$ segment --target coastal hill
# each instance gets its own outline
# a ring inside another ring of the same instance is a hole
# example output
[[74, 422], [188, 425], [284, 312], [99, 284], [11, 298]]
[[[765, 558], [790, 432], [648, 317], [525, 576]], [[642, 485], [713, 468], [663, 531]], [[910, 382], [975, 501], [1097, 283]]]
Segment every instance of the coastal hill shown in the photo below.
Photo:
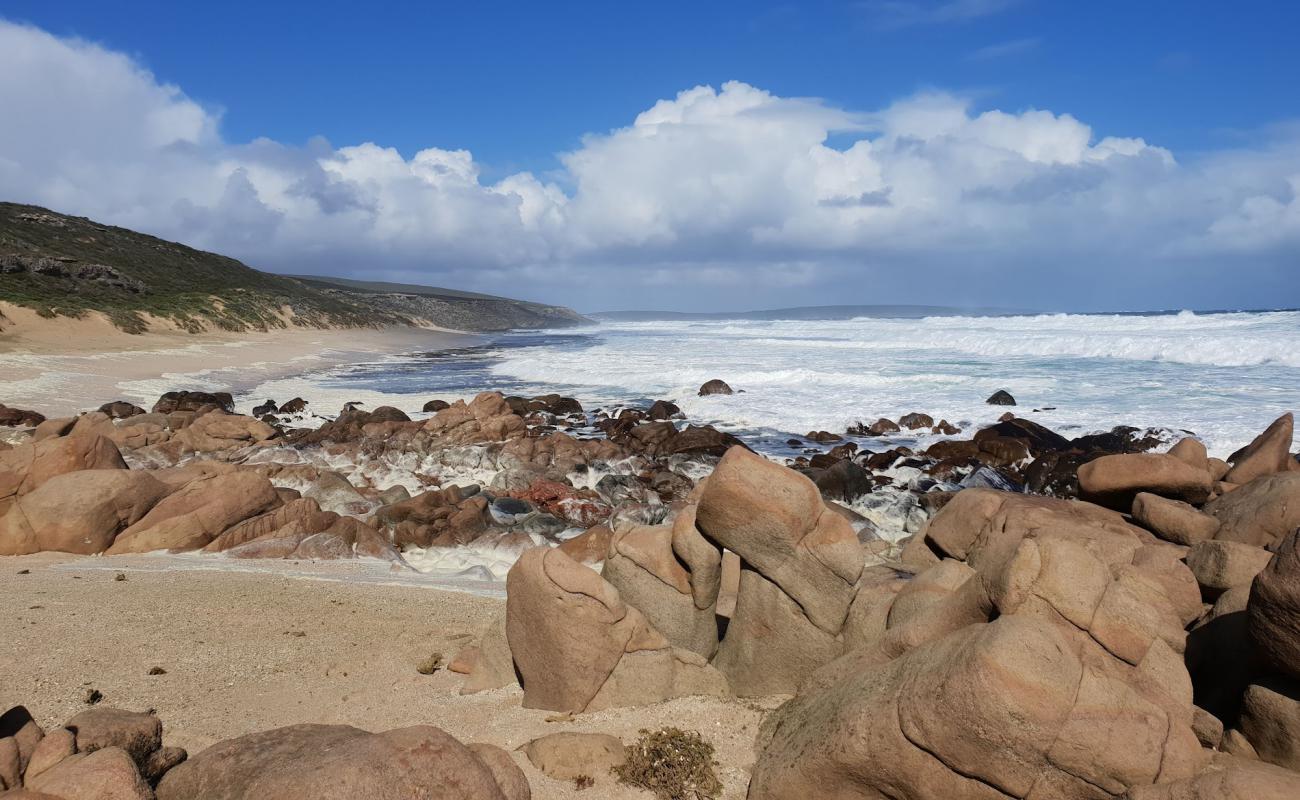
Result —
[[292, 327], [339, 328], [427, 325], [470, 331], [573, 326], [587, 320], [568, 308], [433, 287], [360, 282], [328, 277], [278, 275], [259, 271], [234, 259], [129, 230], [28, 205], [0, 202], [0, 302], [31, 308], [44, 317], [81, 317], [99, 311], [123, 331], [140, 334], [160, 325], [196, 333], [209, 330], [245, 331]]

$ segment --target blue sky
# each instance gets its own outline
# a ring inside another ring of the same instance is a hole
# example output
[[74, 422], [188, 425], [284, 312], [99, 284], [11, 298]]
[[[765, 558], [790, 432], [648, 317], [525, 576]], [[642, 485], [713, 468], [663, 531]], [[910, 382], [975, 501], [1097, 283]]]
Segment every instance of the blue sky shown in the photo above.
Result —
[[[22, 168], [0, 173], [0, 190], [9, 197], [60, 205], [233, 254], [261, 267], [443, 283], [603, 307], [721, 307], [818, 302], [933, 302], [898, 275], [925, 269], [937, 282], [1019, 276], [1015, 297], [965, 288], [958, 302], [1088, 308], [1267, 305], [1300, 290], [1297, 284], [1300, 93], [1299, 3], [1067, 3], [1042, 0], [898, 0], [790, 3], [296, 3], [9, 2], [0, 14], [32, 46], [11, 66], [13, 105], [33, 112], [0, 152]], [[156, 103], [168, 120], [189, 119], [149, 155], [132, 144], [162, 134], [122, 124], [120, 149], [41, 135], [42, 102], [87, 106], [75, 93], [92, 91], [147, 119]], [[141, 182], [165, 164], [191, 181], [153, 205], [85, 166], [91, 149], [105, 170], [138, 163]], [[127, 64], [123, 77], [100, 88], [41, 78], [43, 65], [110, 56]], [[1196, 290], [1227, 263], [1255, 278], [1255, 290]], [[1079, 274], [1098, 269], [1134, 280], [1148, 295], [1135, 299]], [[416, 155], [432, 151], [437, 173], [466, 181], [417, 193], [410, 181], [435, 182]], [[599, 277], [623, 268], [640, 288], [629, 296], [596, 286]], [[652, 128], [637, 121], [660, 101], [675, 105]], [[821, 154], [798, 166], [818, 143], [847, 160], [831, 166]], [[1051, 252], [1051, 243], [1076, 239], [1078, 259]], [[315, 251], [304, 245], [318, 230], [340, 237]], [[366, 143], [394, 150], [404, 166], [389, 164], [385, 152], [351, 150]], [[915, 112], [963, 114], [936, 127]], [[1073, 220], [1094, 226], [1091, 234], [1051, 229]], [[177, 141], [200, 155], [177, 167]], [[946, 241], [926, 249], [926, 232], [939, 225]], [[698, 85], [712, 87], [712, 98], [681, 97]], [[865, 139], [876, 148], [854, 159], [852, 145]], [[688, 105], [707, 125], [673, 116]], [[924, 170], [913, 163], [915, 142], [924, 142]], [[699, 214], [717, 208], [717, 224], [699, 224]], [[1187, 198], [1178, 214], [1165, 207], [1172, 198]], [[1017, 224], [1026, 215], [1043, 241]], [[755, 191], [778, 198], [760, 207]], [[496, 201], [512, 197], [514, 217]]]

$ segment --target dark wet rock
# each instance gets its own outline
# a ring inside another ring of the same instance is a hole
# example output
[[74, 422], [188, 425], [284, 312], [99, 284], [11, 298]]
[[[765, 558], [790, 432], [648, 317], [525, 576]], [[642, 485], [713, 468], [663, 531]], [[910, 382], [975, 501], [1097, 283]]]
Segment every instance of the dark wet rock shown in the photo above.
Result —
[[450, 407], [449, 402], [434, 399], [427, 402], [423, 405], [422, 410], [423, 412], [430, 413], [440, 411]]
[[301, 414], [305, 412], [309, 402], [300, 397], [296, 397], [280, 406], [279, 412], [285, 414]]
[[733, 389], [725, 382], [719, 379], [713, 379], [708, 381], [700, 387], [698, 394], [700, 396], [720, 394], [721, 395], [728, 395], [733, 394]]
[[932, 433], [938, 435], [955, 435], [960, 433], [962, 430], [951, 424], [946, 420], [940, 420], [931, 430]]
[[11, 408], [0, 404], [0, 426], [11, 427], [34, 427], [45, 421], [45, 416], [34, 411]]
[[986, 403], [992, 405], [1015, 406], [1016, 402], [1013, 396], [1005, 390], [1000, 389], [987, 398]]
[[805, 439], [815, 442], [822, 443], [829, 443], [842, 441], [843, 437], [837, 434], [826, 431], [811, 431], [805, 435]]
[[121, 419], [146, 414], [145, 410], [133, 404], [126, 401], [114, 401], [103, 405], [97, 410], [112, 419]]
[[252, 416], [260, 418], [276, 413], [280, 410], [273, 399], [267, 399], [265, 402], [254, 407], [251, 412]]
[[681, 409], [675, 404], [669, 401], [663, 400], [656, 400], [651, 406], [648, 412], [649, 419], [657, 421], [672, 418], [681, 415]]
[[1068, 440], [1047, 428], [1031, 421], [1020, 418], [1014, 418], [1004, 422], [1000, 422], [976, 432], [973, 440], [983, 448], [984, 444], [998, 439], [1019, 441], [1024, 444], [1030, 455], [1037, 457], [1043, 453], [1066, 449], [1070, 444]]
[[153, 413], [160, 413], [169, 414], [176, 411], [187, 411], [201, 414], [213, 409], [220, 409], [228, 413], [234, 413], [234, 404], [232, 395], [227, 392], [221, 392], [211, 393], [199, 391], [171, 391], [164, 393], [154, 405], [152, 409]]
[[901, 427], [911, 430], [916, 430], [926, 428], [932, 428], [935, 424], [933, 418], [927, 414], [914, 412], [901, 416], [898, 422]]
[[899, 432], [901, 430], [898, 424], [886, 418], [880, 418], [870, 425], [867, 429], [867, 435], [874, 436], [881, 436]]
[[409, 422], [410, 418], [406, 413], [394, 407], [388, 406], [380, 406], [368, 415], [366, 422]]
[[851, 500], [869, 492], [872, 487], [869, 473], [855, 462], [847, 459], [836, 462], [816, 476], [811, 476], [824, 497], [836, 500]]

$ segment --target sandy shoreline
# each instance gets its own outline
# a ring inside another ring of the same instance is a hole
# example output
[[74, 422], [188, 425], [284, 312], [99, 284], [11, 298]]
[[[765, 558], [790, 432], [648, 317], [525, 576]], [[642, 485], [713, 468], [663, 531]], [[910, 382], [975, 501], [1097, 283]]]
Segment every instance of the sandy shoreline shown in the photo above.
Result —
[[[610, 733], [632, 742], [640, 729], [673, 725], [699, 731], [717, 747], [725, 798], [743, 799], [762, 710], [777, 703], [690, 697], [644, 707], [616, 709], [580, 716], [573, 722], [546, 722], [555, 713], [521, 708], [522, 692], [516, 687], [463, 697], [458, 694], [463, 677], [443, 670], [429, 676], [417, 674], [416, 663], [436, 650], [449, 658], [503, 608], [503, 600], [413, 585], [380, 585], [328, 579], [336, 569], [356, 569], [347, 565], [320, 563], [302, 566], [320, 581], [282, 574], [152, 568], [150, 557], [98, 558], [48, 554], [0, 558], [0, 615], [11, 621], [0, 656], [0, 707], [24, 703], [43, 724], [57, 725], [86, 707], [81, 699], [89, 687], [102, 691], [105, 705], [135, 710], [156, 709], [165, 726], [166, 740], [196, 752], [221, 739], [263, 729], [302, 722], [341, 723], [376, 731], [416, 724], [436, 724], [464, 741], [487, 741], [511, 751], [535, 737], [560, 730]], [[537, 798], [643, 798], [649, 796], [599, 775], [594, 794], [546, 777], [516, 753]], [[154, 665], [167, 670], [164, 675], [147, 675]]]
[[149, 407], [164, 390], [201, 388], [199, 382], [238, 394], [269, 380], [400, 353], [439, 350], [482, 342], [479, 336], [441, 329], [405, 328], [324, 330], [293, 329], [264, 332], [187, 334], [182, 332], [155, 332], [139, 335], [124, 334], [102, 318], [43, 320], [30, 311], [5, 305], [0, 311], [10, 323], [0, 331], [0, 404], [39, 411], [47, 416], [72, 415], [118, 398]]

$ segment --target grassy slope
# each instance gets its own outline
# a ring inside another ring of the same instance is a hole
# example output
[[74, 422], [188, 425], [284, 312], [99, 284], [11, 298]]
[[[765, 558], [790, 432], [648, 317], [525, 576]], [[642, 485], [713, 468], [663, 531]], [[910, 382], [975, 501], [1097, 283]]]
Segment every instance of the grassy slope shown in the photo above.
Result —
[[[89, 311], [103, 312], [121, 329], [139, 333], [147, 328], [141, 313], [168, 319], [193, 332], [215, 328], [230, 330], [265, 330], [293, 324], [308, 327], [370, 327], [411, 323], [424, 318], [436, 324], [475, 330], [575, 324], [584, 320], [567, 309], [434, 288], [420, 303], [405, 302], [393, 295], [379, 295], [374, 284], [341, 285], [264, 273], [235, 260], [136, 232], [25, 205], [0, 202], [0, 300], [35, 309], [44, 316], [79, 316]], [[107, 265], [125, 280], [96, 280], [75, 274], [89, 265]], [[488, 300], [493, 314], [482, 313]], [[33, 265], [40, 263], [47, 265], [38, 273]]]

